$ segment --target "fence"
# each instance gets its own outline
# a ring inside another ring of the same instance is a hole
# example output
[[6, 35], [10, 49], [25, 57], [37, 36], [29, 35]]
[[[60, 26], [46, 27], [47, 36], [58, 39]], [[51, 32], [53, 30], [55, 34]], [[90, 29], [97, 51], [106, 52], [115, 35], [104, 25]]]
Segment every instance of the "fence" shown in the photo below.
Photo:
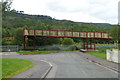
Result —
[[49, 45], [47, 46], [37, 46], [36, 48], [39, 50], [79, 50], [81, 47], [81, 45], [50, 45], [52, 46]]
[[2, 49], [2, 52], [15, 52], [19, 50], [19, 46], [17, 45], [2, 45], [4, 46], [0, 46], [0, 49]]
[[106, 44], [102, 45], [96, 45], [96, 48], [105, 47], [117, 47], [113, 44]]
[[[78, 50], [84, 47], [81, 45], [48, 45], [46, 46], [36, 46], [36, 49], [41, 50], [39, 51], [46, 50]], [[0, 46], [0, 49], [2, 49], [2, 52], [14, 52], [19, 51], [23, 49], [23, 46], [13, 45], [2, 45], [4, 46]], [[96, 45], [97, 48], [102, 47], [115, 47], [115, 45]], [[26, 47], [29, 48], [29, 49], [34, 47], [31, 46]]]

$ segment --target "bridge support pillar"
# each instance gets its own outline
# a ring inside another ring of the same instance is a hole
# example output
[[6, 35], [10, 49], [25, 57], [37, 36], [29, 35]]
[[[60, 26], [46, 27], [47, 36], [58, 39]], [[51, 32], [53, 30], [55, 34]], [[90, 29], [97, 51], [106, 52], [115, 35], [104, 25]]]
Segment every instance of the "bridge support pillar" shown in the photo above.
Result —
[[35, 40], [36, 36], [34, 36], [33, 39], [33, 44], [35, 50], [36, 48], [36, 41]]
[[[24, 42], [23, 47], [24, 45], [23, 50], [35, 50], [36, 46], [35, 41], [36, 36], [30, 37], [32, 36], [27, 37], [29, 36], [24, 36]], [[26, 48], [29, 46], [30, 47], [28, 43], [27, 45], [27, 40], [30, 39], [32, 40], [31, 46], [33, 46], [33, 48]]]
[[27, 36], [24, 36], [24, 42], [23, 46], [24, 44], [24, 49], [26, 49], [27, 43]]
[[91, 38], [86, 38], [85, 41], [84, 45], [84, 49], [89, 50], [96, 50], [96, 40]]

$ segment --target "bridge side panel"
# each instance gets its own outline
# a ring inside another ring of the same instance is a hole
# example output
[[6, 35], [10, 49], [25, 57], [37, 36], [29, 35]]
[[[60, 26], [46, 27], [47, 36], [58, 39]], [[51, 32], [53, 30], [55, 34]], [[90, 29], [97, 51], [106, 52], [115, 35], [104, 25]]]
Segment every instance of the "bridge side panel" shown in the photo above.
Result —
[[107, 39], [111, 38], [108, 33], [104, 32], [96, 32], [82, 31], [73, 31], [59, 30], [45, 30], [31, 29], [25, 29], [24, 31], [24, 35], [29, 36], [42, 36], [55, 37], [69, 37], [73, 38], [71, 37], [76, 38], [103, 38]]

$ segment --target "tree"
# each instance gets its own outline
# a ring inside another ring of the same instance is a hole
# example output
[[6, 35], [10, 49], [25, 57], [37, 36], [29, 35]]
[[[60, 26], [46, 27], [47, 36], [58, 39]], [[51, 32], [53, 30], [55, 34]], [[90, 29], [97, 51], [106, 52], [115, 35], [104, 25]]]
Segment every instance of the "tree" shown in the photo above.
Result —
[[73, 45], [74, 43], [73, 39], [69, 38], [64, 38], [63, 42], [61, 43], [64, 45]]
[[120, 35], [119, 37], [120, 33], [120, 26], [114, 25], [111, 29], [110, 34], [111, 32], [110, 36], [116, 41], [119, 41], [120, 39]]
[[[112, 27], [110, 33], [110, 35], [116, 43], [116, 44], [120, 44], [120, 26], [116, 25], [115, 25], [113, 26]], [[118, 45], [117, 46], [118, 48]]]
[[37, 46], [43, 46], [47, 45], [60, 44], [62, 43], [61, 38], [49, 37], [36, 37], [36, 41], [35, 41]]
[[3, 12], [8, 11], [10, 11], [12, 2], [12, 0], [2, 0], [2, 10]]
[[2, 38], [9, 37], [10, 37], [9, 29], [6, 28], [2, 28]]
[[15, 40], [15, 44], [20, 45], [24, 44], [23, 43], [24, 38], [23, 40], [24, 36], [23, 38], [23, 28], [17, 28], [15, 32], [14, 38], [15, 38], [14, 42]]

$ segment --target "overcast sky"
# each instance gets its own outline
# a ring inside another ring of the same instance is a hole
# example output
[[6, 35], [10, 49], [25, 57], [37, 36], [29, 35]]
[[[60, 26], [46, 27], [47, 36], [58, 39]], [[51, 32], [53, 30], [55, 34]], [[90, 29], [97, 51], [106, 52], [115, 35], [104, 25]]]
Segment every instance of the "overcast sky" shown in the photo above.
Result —
[[118, 22], [118, 3], [120, 0], [13, 0], [12, 6], [12, 10], [13, 9], [20, 11], [24, 11], [24, 13], [28, 14], [47, 15], [52, 17], [56, 19], [61, 19], [59, 20], [63, 19], [75, 21], [80, 22], [87, 22], [102, 23], [106, 23], [117, 24]]

